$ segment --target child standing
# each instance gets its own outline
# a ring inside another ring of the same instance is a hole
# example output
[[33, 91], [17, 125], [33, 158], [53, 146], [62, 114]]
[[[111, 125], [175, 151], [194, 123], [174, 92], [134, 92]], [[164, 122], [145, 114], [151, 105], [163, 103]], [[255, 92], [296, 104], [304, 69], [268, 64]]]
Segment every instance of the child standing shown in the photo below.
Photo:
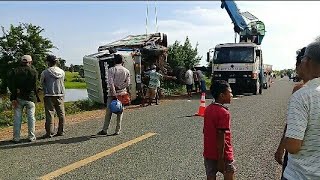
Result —
[[216, 174], [219, 172], [223, 173], [225, 180], [233, 180], [235, 170], [233, 152], [233, 148], [231, 142], [231, 132], [230, 128], [231, 120], [230, 113], [227, 107], [223, 104], [230, 104], [232, 96], [232, 91], [229, 84], [225, 81], [218, 81], [211, 84], [210, 90], [215, 101], [206, 108], [204, 116], [204, 125], [203, 129], [204, 137], [204, 152], [203, 152], [205, 168], [206, 170], [207, 180], [216, 180]]

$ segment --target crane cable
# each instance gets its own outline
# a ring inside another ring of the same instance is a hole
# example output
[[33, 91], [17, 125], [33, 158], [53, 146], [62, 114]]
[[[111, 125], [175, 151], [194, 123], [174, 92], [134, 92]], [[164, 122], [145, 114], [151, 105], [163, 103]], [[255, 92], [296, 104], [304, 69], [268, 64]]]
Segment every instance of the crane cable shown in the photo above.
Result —
[[[158, 31], [158, 20], [157, 5], [157, 1], [154, 1], [155, 9], [154, 7], [155, 15], [155, 27], [157, 33]], [[149, 16], [149, 0], [147, 0], [146, 15], [146, 36], [148, 33], [148, 26], [149, 18], [148, 20]]]
[[158, 16], [157, 11], [157, 4], [156, 3], [157, 1], [156, 0], [154, 1], [155, 5], [155, 22], [156, 28], [156, 32], [158, 32], [158, 21], [157, 14]]
[[149, 9], [149, 0], [147, 0], [146, 14], [146, 37], [148, 33], [148, 19], [149, 11], [148, 13]]

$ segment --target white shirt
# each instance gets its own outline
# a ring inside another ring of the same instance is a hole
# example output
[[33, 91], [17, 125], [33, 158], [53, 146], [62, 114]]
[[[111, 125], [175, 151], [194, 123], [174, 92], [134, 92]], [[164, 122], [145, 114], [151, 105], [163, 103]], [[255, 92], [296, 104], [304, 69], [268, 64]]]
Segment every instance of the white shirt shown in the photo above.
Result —
[[300, 151], [296, 154], [288, 154], [288, 164], [286, 168], [283, 176], [289, 180], [299, 180], [320, 179], [320, 79], [317, 78], [312, 80], [305, 84], [305, 86], [300, 89], [291, 96], [288, 107], [287, 120], [287, 128], [285, 136], [294, 139], [303, 140], [303, 142]]
[[192, 85], [194, 80], [193, 79], [193, 71], [189, 69], [189, 70], [186, 71], [185, 76], [186, 84], [188, 85]]
[[108, 86], [108, 96], [114, 96], [126, 94], [127, 92], [126, 88], [130, 85], [130, 73], [128, 69], [119, 64], [116, 64], [115, 66], [108, 69], [108, 82], [107, 80]]

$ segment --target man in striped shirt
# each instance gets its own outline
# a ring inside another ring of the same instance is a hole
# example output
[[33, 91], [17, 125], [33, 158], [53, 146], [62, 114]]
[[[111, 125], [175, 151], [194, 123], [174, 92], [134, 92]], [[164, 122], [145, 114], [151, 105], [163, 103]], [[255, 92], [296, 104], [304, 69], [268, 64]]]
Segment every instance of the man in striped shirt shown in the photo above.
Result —
[[307, 46], [304, 56], [301, 62], [301, 68], [305, 77], [308, 81], [304, 86], [292, 95], [289, 101], [287, 116], [287, 126], [285, 143], [285, 148], [289, 153], [287, 166], [284, 172], [284, 180], [299, 180], [320, 179], [320, 77], [320, 42], [313, 42]]

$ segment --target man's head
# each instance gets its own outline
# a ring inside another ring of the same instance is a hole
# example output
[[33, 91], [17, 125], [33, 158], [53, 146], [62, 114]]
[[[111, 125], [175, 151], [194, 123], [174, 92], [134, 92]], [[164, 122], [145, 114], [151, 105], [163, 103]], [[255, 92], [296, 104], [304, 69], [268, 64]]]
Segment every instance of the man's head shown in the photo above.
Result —
[[228, 104], [230, 103], [233, 96], [232, 93], [232, 91], [229, 84], [225, 81], [224, 80], [220, 81], [214, 81], [211, 86], [210, 89], [212, 95], [216, 102], [223, 104]]
[[55, 66], [57, 64], [58, 58], [57, 60], [56, 56], [52, 55], [48, 55], [47, 54], [46, 61], [50, 67], [53, 66]]
[[28, 65], [29, 67], [32, 63], [32, 57], [29, 55], [23, 55], [21, 58], [21, 63], [24, 65]]
[[156, 70], [157, 68], [157, 66], [153, 64], [152, 66], [151, 64], [151, 70]]
[[317, 41], [310, 44], [306, 47], [304, 55], [301, 61], [301, 71], [306, 81], [313, 79], [314, 78], [320, 77], [320, 42], [318, 41]]
[[122, 64], [123, 62], [123, 56], [119, 54], [114, 54], [115, 64]]
[[298, 75], [298, 76], [300, 79], [304, 79], [303, 74], [303, 72], [300, 65], [301, 65], [301, 60], [303, 59], [305, 52], [306, 47], [303, 47], [303, 48], [297, 51], [296, 62], [296, 71]]

